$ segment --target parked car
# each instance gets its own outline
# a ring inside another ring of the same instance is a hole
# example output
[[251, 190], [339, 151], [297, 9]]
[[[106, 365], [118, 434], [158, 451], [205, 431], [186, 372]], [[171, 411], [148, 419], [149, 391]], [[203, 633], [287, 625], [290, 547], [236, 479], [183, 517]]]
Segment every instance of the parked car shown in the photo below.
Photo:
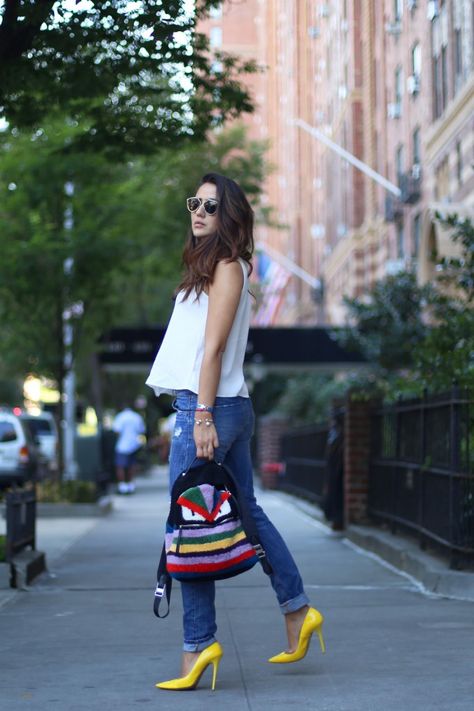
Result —
[[39, 466], [39, 450], [30, 431], [26, 425], [12, 410], [0, 408], [0, 487], [4, 488], [13, 484], [22, 484], [30, 480], [36, 480]]
[[20, 414], [21, 421], [26, 424], [37, 443], [39, 448], [40, 454], [42, 474], [48, 474], [57, 472], [58, 468], [58, 460], [59, 438], [57, 426], [54, 416], [49, 412], [43, 412], [38, 415], [34, 415], [27, 413]]

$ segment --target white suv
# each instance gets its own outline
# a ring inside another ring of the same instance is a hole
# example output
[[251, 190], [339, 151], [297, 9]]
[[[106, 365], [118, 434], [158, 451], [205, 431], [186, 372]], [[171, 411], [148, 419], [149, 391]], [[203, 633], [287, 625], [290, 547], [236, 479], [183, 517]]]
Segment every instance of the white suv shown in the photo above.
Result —
[[36, 479], [38, 464], [38, 449], [28, 428], [22, 423], [20, 418], [10, 410], [0, 408], [0, 487], [9, 486], [14, 483], [21, 484], [28, 480]]
[[51, 473], [57, 472], [58, 468], [58, 459], [59, 437], [55, 419], [51, 412], [42, 412], [38, 415], [34, 415], [26, 413], [20, 415], [20, 418], [27, 426], [38, 445], [43, 466]]

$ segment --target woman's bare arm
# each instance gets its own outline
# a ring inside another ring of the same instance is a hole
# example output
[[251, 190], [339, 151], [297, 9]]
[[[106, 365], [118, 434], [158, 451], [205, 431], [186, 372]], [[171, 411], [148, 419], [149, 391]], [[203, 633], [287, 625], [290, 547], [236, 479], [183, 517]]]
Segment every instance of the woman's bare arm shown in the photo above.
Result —
[[[208, 311], [205, 334], [205, 348], [200, 372], [198, 402], [210, 406], [214, 404], [221, 374], [222, 358], [235, 317], [239, 303], [243, 285], [243, 278], [242, 269], [239, 262], [228, 262], [220, 261], [216, 268], [213, 282], [209, 285], [208, 296]], [[218, 445], [218, 438], [214, 426], [205, 426], [204, 420], [213, 418], [209, 413], [196, 413], [196, 419], [203, 420], [202, 425], [194, 425], [194, 437], [197, 449], [197, 456], [212, 459], [214, 454], [214, 450]]]

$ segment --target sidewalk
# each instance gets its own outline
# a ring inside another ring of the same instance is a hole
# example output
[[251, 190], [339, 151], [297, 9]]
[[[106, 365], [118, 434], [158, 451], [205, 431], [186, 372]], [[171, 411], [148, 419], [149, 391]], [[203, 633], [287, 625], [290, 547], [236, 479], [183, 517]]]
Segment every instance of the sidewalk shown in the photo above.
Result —
[[474, 686], [472, 671], [474, 616], [474, 603], [425, 594], [416, 581], [369, 555], [344, 538], [333, 536], [327, 527], [296, 506], [290, 497], [274, 492], [261, 492], [259, 500], [285, 537], [301, 569], [310, 598], [326, 617], [323, 630], [328, 652], [322, 656], [316, 639], [302, 663], [285, 666], [270, 666], [265, 659], [286, 647], [283, 625], [270, 585], [260, 569], [218, 584], [218, 637], [225, 650], [215, 692], [210, 692], [210, 671], [206, 672], [197, 691], [186, 695], [154, 689], [154, 682], [178, 675], [181, 640], [181, 603], [178, 584], [173, 591], [171, 615], [165, 620], [154, 619], [152, 608], [155, 572], [167, 506], [167, 490], [164, 472], [157, 470], [139, 481], [136, 496], [116, 499], [114, 514], [88, 522], [75, 537], [69, 527], [41, 539], [53, 577], [44, 576], [27, 592], [20, 591], [0, 608], [0, 709], [4, 710], [125, 711], [142, 708], [202, 710], [213, 704], [229, 711], [279, 711], [292, 706], [318, 711], [419, 711], [463, 711], [472, 710]]

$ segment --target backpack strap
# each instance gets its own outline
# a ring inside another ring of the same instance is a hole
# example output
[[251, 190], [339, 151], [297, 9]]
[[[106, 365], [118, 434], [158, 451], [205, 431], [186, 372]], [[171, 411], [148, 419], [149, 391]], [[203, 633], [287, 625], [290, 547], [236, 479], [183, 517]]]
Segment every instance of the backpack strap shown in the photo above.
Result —
[[224, 468], [236, 491], [242, 526], [249, 540], [255, 551], [263, 570], [267, 575], [271, 575], [273, 571], [266, 555], [266, 553], [260, 539], [255, 521], [251, 513], [246, 500], [242, 492], [229, 467], [223, 464], [218, 464]]
[[[157, 584], [155, 590], [153, 609], [155, 615], [159, 618], [164, 618], [168, 616], [170, 609], [170, 601], [172, 586], [172, 579], [166, 568], [166, 558], [165, 543], [163, 546], [157, 571]], [[163, 597], [166, 597], [167, 603], [167, 608], [165, 614], [160, 614], [159, 609]]]

